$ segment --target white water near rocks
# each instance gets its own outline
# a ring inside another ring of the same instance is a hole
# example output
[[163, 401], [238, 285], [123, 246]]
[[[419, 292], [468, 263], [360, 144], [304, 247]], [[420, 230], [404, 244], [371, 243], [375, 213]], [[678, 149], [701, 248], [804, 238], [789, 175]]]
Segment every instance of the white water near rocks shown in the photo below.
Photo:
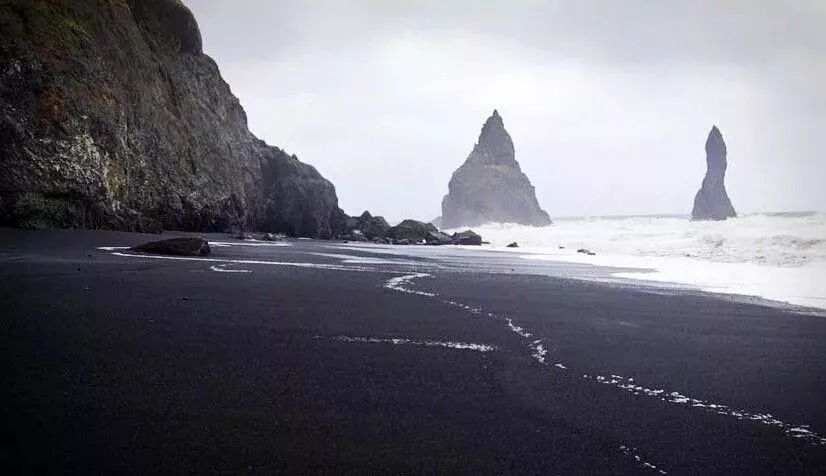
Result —
[[[519, 254], [526, 259], [583, 263], [627, 269], [613, 273], [613, 278], [619, 278], [694, 286], [706, 291], [754, 296], [797, 305], [826, 309], [826, 213], [786, 213], [782, 214], [751, 214], [719, 222], [690, 220], [686, 217], [608, 217], [557, 219], [552, 226], [534, 227], [509, 224], [488, 224], [473, 229], [492, 245], [482, 248]], [[580, 247], [595, 252], [593, 256], [576, 252]], [[517, 242], [520, 248], [505, 248], [510, 242]]]

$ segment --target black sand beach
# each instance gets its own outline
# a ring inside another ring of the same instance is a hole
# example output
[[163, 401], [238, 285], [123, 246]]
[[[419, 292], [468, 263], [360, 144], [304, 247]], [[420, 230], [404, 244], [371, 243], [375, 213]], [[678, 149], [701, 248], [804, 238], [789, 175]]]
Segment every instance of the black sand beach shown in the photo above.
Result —
[[31, 232], [1, 229], [0, 236], [3, 377], [0, 464], [6, 474], [238, 474], [309, 473], [646, 474], [826, 474], [826, 318], [704, 294], [643, 289], [568, 279], [562, 271], [575, 265], [544, 264], [492, 253], [439, 249], [454, 258], [376, 254], [383, 246], [343, 247], [334, 242], [291, 240], [284, 246], [255, 243], [219, 245], [224, 236], [212, 236], [213, 252], [207, 259], [168, 259], [117, 255], [97, 247], [131, 246], [157, 237], [150, 235], [87, 231]]

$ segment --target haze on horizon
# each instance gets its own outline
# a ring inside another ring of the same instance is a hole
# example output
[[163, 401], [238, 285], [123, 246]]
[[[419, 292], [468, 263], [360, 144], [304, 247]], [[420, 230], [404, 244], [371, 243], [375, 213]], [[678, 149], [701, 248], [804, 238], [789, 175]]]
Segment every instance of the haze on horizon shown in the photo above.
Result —
[[186, 0], [200, 24], [205, 52], [212, 56], [247, 112], [251, 130], [261, 138], [310, 163], [335, 184], [342, 209], [353, 215], [367, 209], [392, 221], [408, 217], [427, 220], [437, 217], [451, 174], [469, 155], [485, 119], [498, 108], [515, 143], [517, 159], [535, 187], [540, 204], [553, 216], [688, 213], [705, 171], [704, 141], [713, 123], [719, 126], [729, 147], [727, 189], [738, 212], [826, 209], [826, 133], [826, 3], [807, 1], [621, 1], [384, 1], [340, 2], [334, 1]]

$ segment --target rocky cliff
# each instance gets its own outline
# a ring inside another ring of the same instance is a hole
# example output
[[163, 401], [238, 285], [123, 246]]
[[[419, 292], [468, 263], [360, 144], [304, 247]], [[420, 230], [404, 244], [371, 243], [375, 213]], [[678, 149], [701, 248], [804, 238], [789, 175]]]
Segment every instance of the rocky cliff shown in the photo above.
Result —
[[238, 227], [316, 237], [330, 237], [343, 222], [334, 187], [313, 168], [294, 157], [255, 138], [248, 130], [245, 112], [222, 78], [214, 61], [202, 52], [200, 31], [192, 14], [179, 0], [0, 0], [0, 162], [0, 224], [27, 227], [80, 227], [146, 230], [165, 228], [215, 232]]
[[727, 153], [726, 146], [721, 133], [715, 125], [711, 130], [705, 145], [706, 153], [707, 171], [701, 187], [695, 197], [692, 215], [693, 220], [724, 220], [732, 217], [736, 217], [736, 213], [727, 194], [724, 183], [727, 166]]
[[442, 201], [442, 225], [446, 228], [477, 225], [488, 222], [507, 222], [538, 226], [549, 225], [551, 221], [547, 213], [541, 209], [535, 195], [535, 190], [515, 159], [515, 153], [512, 140], [505, 128], [501, 117], [495, 109], [483, 126], [478, 142], [462, 166], [455, 171], [449, 183], [449, 191]]

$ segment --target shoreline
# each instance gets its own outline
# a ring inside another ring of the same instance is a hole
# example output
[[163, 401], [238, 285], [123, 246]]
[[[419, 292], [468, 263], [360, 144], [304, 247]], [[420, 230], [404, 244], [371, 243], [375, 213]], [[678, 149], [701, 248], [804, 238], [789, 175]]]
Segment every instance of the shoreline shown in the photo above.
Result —
[[[576, 253], [560, 254], [549, 254], [547, 249], [527, 247], [514, 249], [496, 245], [483, 245], [478, 247], [464, 246], [452, 246], [446, 249], [464, 250], [473, 253], [499, 253], [510, 258], [516, 258], [512, 264], [519, 267], [519, 260], [542, 261], [562, 266], [552, 267], [548, 276], [598, 282], [606, 284], [663, 292], [663, 291], [704, 294], [723, 297], [740, 302], [751, 303], [800, 313], [826, 317], [826, 297], [820, 306], [821, 299], [806, 298], [790, 300], [781, 296], [772, 297], [771, 293], [757, 294], [751, 292], [752, 288], [737, 289], [721, 284], [706, 286], [695, 281], [674, 279], [673, 275], [664, 273], [649, 261], [651, 257], [615, 256], [598, 254], [594, 257]], [[426, 256], [430, 254], [438, 256], [451, 253], [438, 250], [417, 251], [418, 247], [346, 243], [347, 248], [400, 256]], [[587, 267], [590, 271], [575, 271], [565, 270], [563, 265], [573, 265], [579, 267]], [[730, 263], [703, 262], [697, 264], [701, 266], [707, 265], [728, 267]], [[787, 270], [791, 268], [777, 268], [765, 267], [771, 270]], [[826, 280], [826, 266], [823, 273]]]
[[3, 433], [5, 464], [14, 472], [87, 473], [94, 470], [121, 474], [198, 472], [399, 473], [405, 472], [607, 474], [819, 474], [826, 469], [826, 351], [826, 321], [762, 305], [740, 303], [707, 293], [655, 291], [585, 280], [598, 271], [594, 266], [525, 260], [477, 249], [364, 245], [290, 239], [272, 246], [226, 240], [222, 234], [208, 259], [183, 260], [123, 253], [115, 248], [146, 242], [147, 235], [105, 232], [33, 232], [0, 230], [0, 295], [7, 307], [0, 343], [10, 368], [0, 396], [11, 420]]

